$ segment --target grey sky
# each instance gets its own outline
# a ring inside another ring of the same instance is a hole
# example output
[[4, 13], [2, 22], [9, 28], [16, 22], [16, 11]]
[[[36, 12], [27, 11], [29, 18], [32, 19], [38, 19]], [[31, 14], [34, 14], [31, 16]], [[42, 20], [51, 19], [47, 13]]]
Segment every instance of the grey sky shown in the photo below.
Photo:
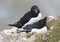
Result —
[[17, 21], [28, 11], [29, 11], [32, 5], [37, 5], [41, 11], [41, 12], [44, 18], [44, 16], [49, 16], [51, 16], [49, 15], [56, 16], [60, 16], [60, 0], [0, 0], [0, 27], [1, 29], [8, 28], [9, 28], [8, 25], [9, 23], [13, 23]]

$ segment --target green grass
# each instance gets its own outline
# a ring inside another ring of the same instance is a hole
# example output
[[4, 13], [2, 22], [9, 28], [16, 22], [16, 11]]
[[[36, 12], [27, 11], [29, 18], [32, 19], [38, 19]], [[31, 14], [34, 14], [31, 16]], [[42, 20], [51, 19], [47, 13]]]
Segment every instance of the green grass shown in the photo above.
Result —
[[54, 21], [56, 25], [54, 27], [52, 31], [51, 29], [48, 33], [40, 35], [41, 34], [37, 35], [36, 36], [35, 42], [60, 42], [60, 20], [56, 20], [58, 21]]
[[35, 34], [33, 33], [28, 33], [27, 36], [27, 38], [29, 38], [33, 35]]

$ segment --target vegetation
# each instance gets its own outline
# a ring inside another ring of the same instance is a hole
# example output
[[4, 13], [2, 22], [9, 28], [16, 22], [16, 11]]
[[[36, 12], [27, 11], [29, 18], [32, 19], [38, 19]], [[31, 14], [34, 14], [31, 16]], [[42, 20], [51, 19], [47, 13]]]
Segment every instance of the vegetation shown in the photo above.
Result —
[[27, 36], [27, 38], [29, 38], [33, 35], [35, 34], [33, 33], [28, 33]]
[[[60, 42], [60, 20], [58, 19], [59, 20], [54, 20], [54, 24], [56, 24], [52, 26], [54, 26], [53, 29], [48, 31], [49, 32], [45, 34], [41, 34], [37, 35], [36, 36], [35, 42]], [[51, 24], [52, 24], [52, 23], [51, 22]]]

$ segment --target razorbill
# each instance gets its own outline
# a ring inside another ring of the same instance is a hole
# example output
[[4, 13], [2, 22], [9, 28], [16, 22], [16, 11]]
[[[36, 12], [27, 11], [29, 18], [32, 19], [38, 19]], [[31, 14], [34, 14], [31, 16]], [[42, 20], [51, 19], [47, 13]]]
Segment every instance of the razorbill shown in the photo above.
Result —
[[28, 32], [26, 33], [31, 32], [31, 29], [33, 31], [35, 29], [40, 29], [44, 27], [45, 28], [44, 26], [46, 26], [46, 23], [47, 17], [46, 17], [42, 19], [37, 22], [36, 22], [32, 24], [30, 24], [23, 28], [25, 33], [26, 32]]
[[18, 28], [22, 28], [20, 27], [24, 26], [24, 23], [25, 25], [28, 21], [30, 24], [29, 20], [32, 18], [33, 18], [37, 17], [40, 12], [39, 8], [37, 8], [39, 7], [35, 5], [33, 6], [32, 6], [30, 11], [25, 14], [20, 20], [13, 24], [9, 24], [9, 26], [13, 26]]
[[26, 24], [25, 23], [23, 27], [22, 25], [22, 28], [26, 27], [27, 25], [31, 25], [32, 24], [39, 21], [41, 18], [42, 20], [42, 16], [40, 12], [37, 17], [34, 17], [29, 20]]

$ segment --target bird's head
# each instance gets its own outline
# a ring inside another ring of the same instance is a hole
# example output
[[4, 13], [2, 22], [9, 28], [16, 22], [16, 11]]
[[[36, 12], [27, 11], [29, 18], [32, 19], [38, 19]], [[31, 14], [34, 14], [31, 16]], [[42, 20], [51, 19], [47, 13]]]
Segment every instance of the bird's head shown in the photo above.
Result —
[[40, 11], [38, 7], [38, 6], [35, 5], [31, 7], [31, 11], [37, 14], [38, 13], [40, 13]]

